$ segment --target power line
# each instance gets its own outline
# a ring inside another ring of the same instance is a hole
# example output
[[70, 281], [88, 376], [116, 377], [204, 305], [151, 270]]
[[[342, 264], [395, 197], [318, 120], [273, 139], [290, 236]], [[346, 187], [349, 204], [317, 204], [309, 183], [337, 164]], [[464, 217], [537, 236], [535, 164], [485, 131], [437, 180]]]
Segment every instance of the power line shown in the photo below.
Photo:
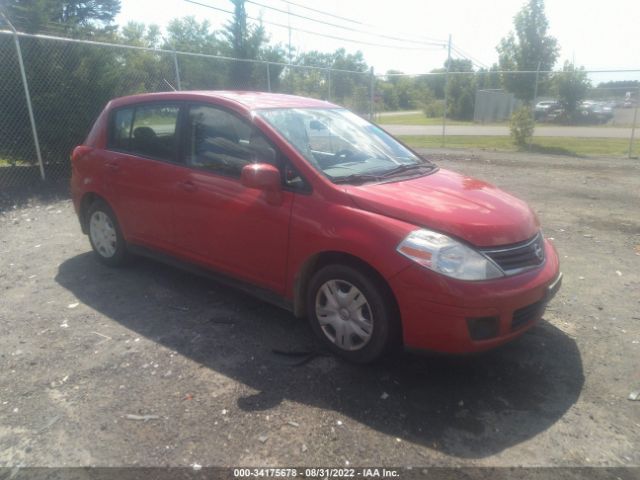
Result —
[[[282, 28], [294, 30], [300, 32], [327, 38], [346, 42], [386, 48], [392, 48], [396, 49], [401, 48], [405, 50], [416, 50], [420, 51], [433, 50], [440, 48], [417, 47], [406, 47], [398, 45], [383, 44], [364, 41], [335, 36], [327, 34], [294, 27], [275, 22], [267, 21], [260, 18], [251, 17], [247, 15], [247, 19], [256, 21]], [[205, 4], [194, 0], [183, 0], [186, 2], [232, 15], [235, 13], [212, 5]]]
[[461, 52], [454, 47], [452, 45], [452, 51], [457, 54], [461, 58], [470, 62], [472, 66], [477, 67], [482, 69], [486, 69], [486, 66], [478, 63], [471, 58]]
[[364, 23], [347, 17], [344, 17], [323, 11], [314, 8], [299, 4], [295, 2], [287, 0], [280, 0], [281, 2], [314, 12], [323, 15], [341, 20], [352, 23], [357, 24], [370, 26]]
[[480, 61], [478, 59], [471, 55], [466, 52], [459, 47], [455, 45], [451, 47], [460, 55], [472, 61], [475, 65], [485, 69], [488, 69], [487, 65]]
[[274, 7], [252, 0], [244, 0], [248, 3], [264, 8], [296, 17], [306, 20], [340, 29], [347, 30], [381, 38], [422, 45], [436, 45], [441, 46], [445, 44], [443, 42], [423, 41], [417, 41], [383, 34], [370, 32], [365, 30], [355, 28], [324, 21], [278, 8]]
[[[327, 16], [333, 18], [356, 24], [378, 29], [387, 27], [371, 24], [364, 22], [359, 21], [351, 18], [345, 17], [310, 7], [288, 0], [278, 0], [286, 4], [295, 6], [299, 8], [304, 9]], [[443, 45], [447, 43], [443, 40], [435, 39], [435, 38], [412, 34], [411, 37], [418, 38], [424, 40], [438, 43]]]

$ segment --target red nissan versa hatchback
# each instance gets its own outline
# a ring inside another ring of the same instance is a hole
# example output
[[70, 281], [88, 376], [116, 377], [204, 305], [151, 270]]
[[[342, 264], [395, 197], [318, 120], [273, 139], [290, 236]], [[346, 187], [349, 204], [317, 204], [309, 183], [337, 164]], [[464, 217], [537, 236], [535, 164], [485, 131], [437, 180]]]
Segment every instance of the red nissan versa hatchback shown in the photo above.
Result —
[[315, 333], [332, 351], [354, 362], [370, 362], [394, 345], [452, 353], [474, 352], [493, 348], [519, 336], [540, 319], [546, 305], [560, 286], [559, 260], [553, 245], [543, 238], [537, 217], [525, 203], [482, 181], [444, 170], [407, 148], [377, 126], [340, 107], [320, 100], [269, 93], [204, 91], [145, 94], [116, 99], [107, 104], [84, 143], [73, 150], [71, 183], [75, 208], [98, 259], [108, 265], [119, 265], [131, 254], [143, 254], [213, 275], [292, 310], [297, 317], [308, 317]]

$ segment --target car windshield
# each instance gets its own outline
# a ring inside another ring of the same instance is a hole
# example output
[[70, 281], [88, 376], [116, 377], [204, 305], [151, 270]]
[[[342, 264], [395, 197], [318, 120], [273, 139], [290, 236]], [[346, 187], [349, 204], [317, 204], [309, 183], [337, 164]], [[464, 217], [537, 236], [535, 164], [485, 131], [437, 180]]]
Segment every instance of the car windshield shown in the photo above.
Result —
[[256, 112], [281, 134], [316, 168], [336, 183], [353, 183], [382, 180], [393, 177], [425, 174], [435, 169], [435, 165], [416, 155], [378, 127], [345, 109], [284, 108], [260, 110]]

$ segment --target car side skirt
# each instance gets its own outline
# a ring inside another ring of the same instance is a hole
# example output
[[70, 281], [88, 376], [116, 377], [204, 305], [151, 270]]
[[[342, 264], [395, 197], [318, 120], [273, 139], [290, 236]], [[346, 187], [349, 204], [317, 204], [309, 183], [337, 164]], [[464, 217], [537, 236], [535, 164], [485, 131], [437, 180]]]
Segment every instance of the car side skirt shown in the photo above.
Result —
[[133, 254], [148, 258], [196, 275], [208, 278], [218, 283], [241, 291], [261, 300], [293, 313], [293, 302], [290, 300], [272, 291], [238, 279], [222, 273], [214, 271], [156, 250], [143, 246], [129, 243], [126, 248]]

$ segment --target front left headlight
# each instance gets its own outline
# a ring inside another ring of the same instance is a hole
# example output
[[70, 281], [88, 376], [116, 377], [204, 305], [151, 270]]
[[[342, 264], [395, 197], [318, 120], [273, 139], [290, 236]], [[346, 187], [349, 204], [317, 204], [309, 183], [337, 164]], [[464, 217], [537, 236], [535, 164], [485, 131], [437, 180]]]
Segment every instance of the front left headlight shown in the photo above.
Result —
[[443, 234], [425, 229], [420, 229], [412, 232], [398, 245], [397, 251], [406, 257], [427, 268], [450, 277], [462, 280], [486, 280], [504, 276], [504, 274], [493, 262], [483, 255], [469, 247]]

